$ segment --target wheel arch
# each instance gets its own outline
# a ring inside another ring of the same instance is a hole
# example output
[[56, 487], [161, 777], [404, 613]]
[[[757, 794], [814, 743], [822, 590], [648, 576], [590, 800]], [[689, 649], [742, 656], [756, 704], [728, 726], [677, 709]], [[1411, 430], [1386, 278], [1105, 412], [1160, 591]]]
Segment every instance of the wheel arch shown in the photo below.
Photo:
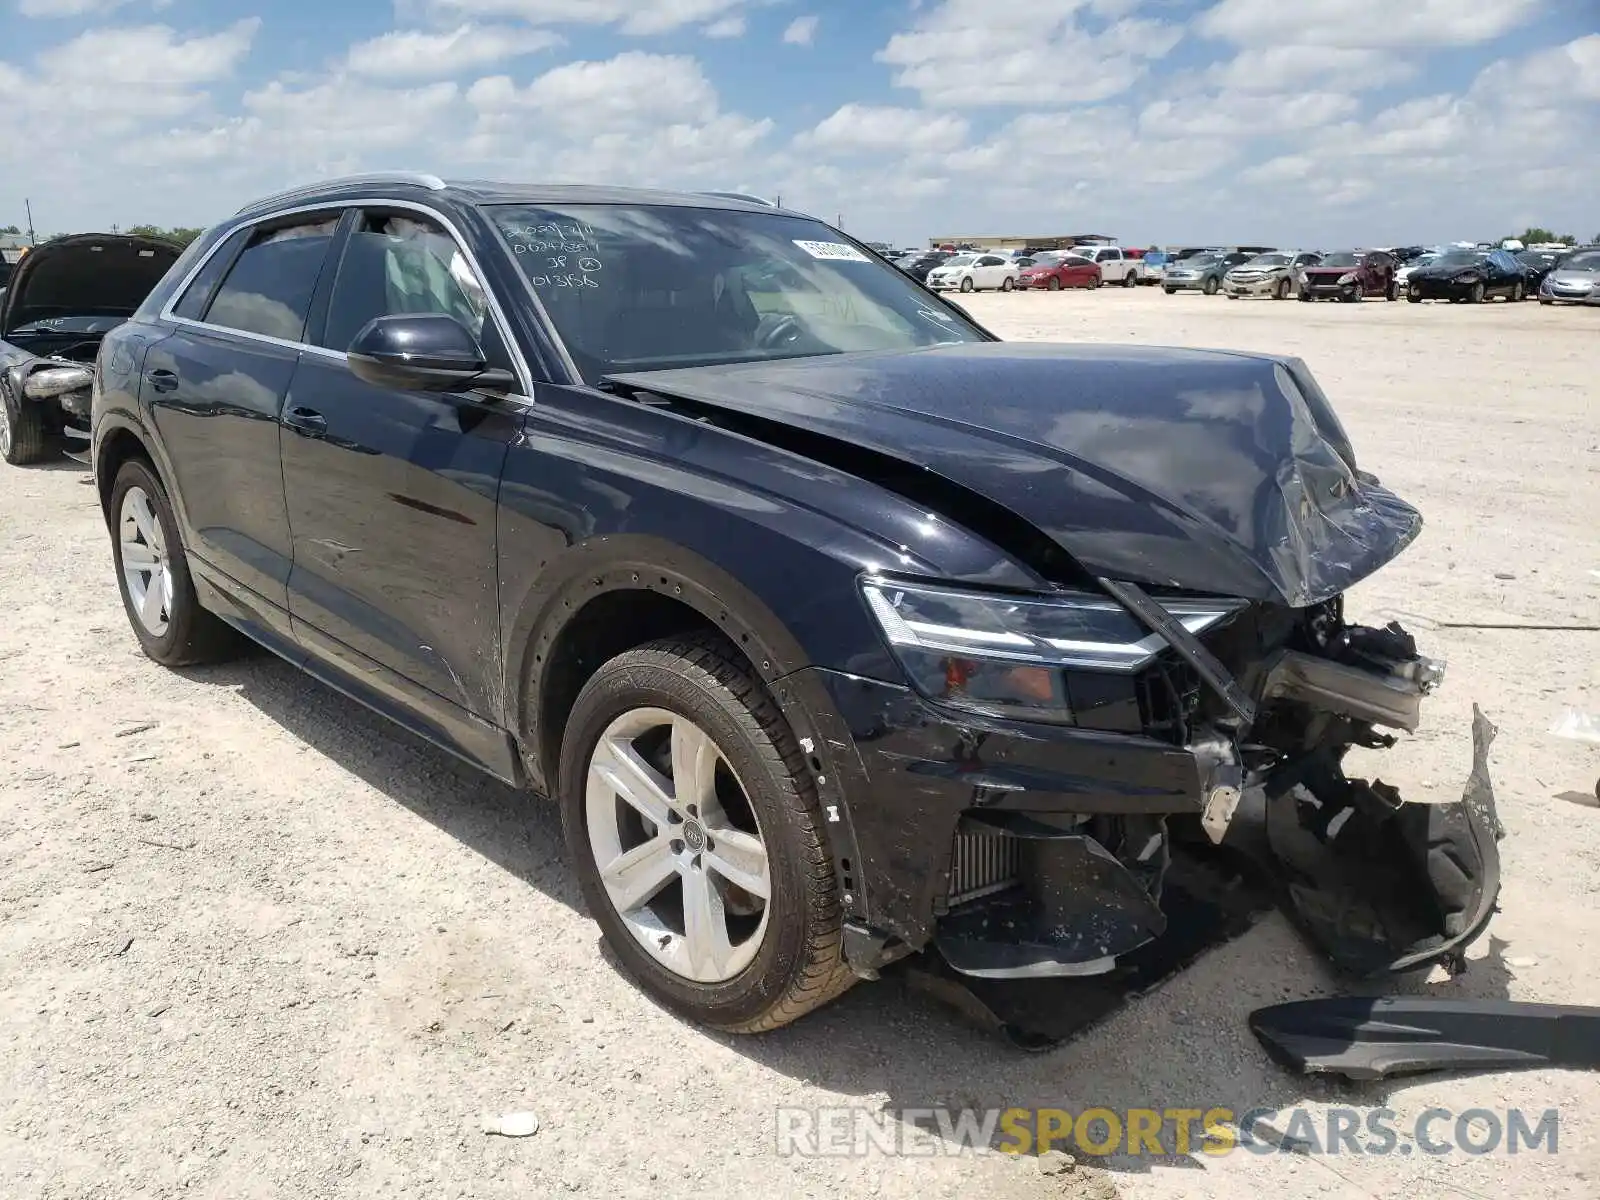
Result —
[[689, 549], [650, 535], [615, 535], [574, 547], [565, 557], [559, 581], [550, 581], [508, 628], [505, 707], [516, 734], [530, 786], [547, 794], [555, 787], [561, 736], [572, 701], [601, 663], [626, 650], [675, 633], [709, 631], [722, 634], [773, 699], [803, 751], [826, 821], [825, 827], [847, 918], [866, 919], [865, 897], [855, 883], [859, 853], [846, 799], [846, 780], [863, 777], [864, 770], [841, 716], [805, 667], [812, 665], [799, 641], [767, 603], [721, 567]]
[[92, 470], [97, 494], [108, 525], [113, 519], [106, 508], [118, 473], [126, 462], [137, 457], [149, 463], [161, 484], [171, 505], [186, 546], [190, 540], [188, 535], [190, 527], [182, 497], [172, 485], [173, 474], [164, 452], [147, 427], [118, 410], [103, 415], [95, 432]]

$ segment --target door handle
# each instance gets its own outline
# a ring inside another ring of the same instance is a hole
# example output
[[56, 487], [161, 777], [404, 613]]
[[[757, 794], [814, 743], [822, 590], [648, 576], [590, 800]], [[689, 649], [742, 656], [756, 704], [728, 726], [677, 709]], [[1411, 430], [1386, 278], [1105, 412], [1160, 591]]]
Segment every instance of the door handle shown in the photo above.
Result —
[[284, 418], [284, 424], [301, 435], [316, 438], [325, 437], [327, 432], [327, 421], [324, 415], [312, 409], [296, 406], [288, 409]]
[[179, 386], [179, 377], [176, 372], [163, 368], [157, 368], [148, 372], [146, 378], [154, 390], [158, 392], [171, 392]]

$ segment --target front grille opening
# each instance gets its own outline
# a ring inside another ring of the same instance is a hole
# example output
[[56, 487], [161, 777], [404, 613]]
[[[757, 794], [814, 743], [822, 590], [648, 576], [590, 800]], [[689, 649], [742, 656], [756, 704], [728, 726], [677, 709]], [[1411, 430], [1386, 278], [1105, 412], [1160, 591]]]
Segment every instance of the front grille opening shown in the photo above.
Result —
[[1186, 662], [1159, 660], [1141, 673], [1137, 681], [1137, 691], [1143, 725], [1148, 736], [1177, 745], [1185, 745], [1190, 741], [1194, 718], [1199, 706], [1203, 684], [1199, 676]]
[[953, 907], [1006, 890], [1020, 883], [1021, 862], [1020, 839], [1004, 833], [988, 833], [957, 832], [953, 844], [947, 905]]

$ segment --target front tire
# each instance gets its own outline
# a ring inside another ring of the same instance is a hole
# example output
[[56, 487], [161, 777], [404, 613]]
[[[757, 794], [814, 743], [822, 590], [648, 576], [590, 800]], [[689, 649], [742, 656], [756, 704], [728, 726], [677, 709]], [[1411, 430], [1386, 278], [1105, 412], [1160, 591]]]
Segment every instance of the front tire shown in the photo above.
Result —
[[1391, 280], [1388, 285], [1385, 292], [1385, 299], [1389, 302], [1397, 302], [1400, 294], [1398, 282]]
[[1472, 285], [1467, 297], [1467, 302], [1473, 304], [1479, 304], [1483, 303], [1486, 297], [1486, 288], [1484, 284], [1480, 282]]
[[1218, 292], [1220, 285], [1216, 278], [1207, 278], [1203, 287], [1203, 293], [1208, 296], [1213, 296]]
[[1292, 289], [1290, 279], [1284, 278], [1277, 286], [1274, 291], [1272, 298], [1276, 301], [1285, 301], [1289, 298]]
[[4, 397], [0, 397], [0, 455], [8, 464], [20, 466], [36, 464], [48, 457], [51, 446], [51, 439], [45, 427], [42, 411], [37, 404], [20, 402], [18, 412], [13, 413]]
[[822, 815], [804, 755], [779, 710], [730, 645], [716, 635], [665, 639], [624, 653], [602, 665], [577, 696], [563, 737], [558, 791], [566, 839], [589, 908], [628, 974], [664, 1006], [726, 1032], [758, 1033], [789, 1023], [841, 994], [855, 980], [842, 957], [842, 911]]
[[1408, 289], [1407, 296], [1408, 303], [1416, 304], [1421, 303], [1424, 297], [1418, 292], [1413, 289]]
[[969, 276], [962, 279], [958, 290], [963, 293], [972, 293], [975, 289], [975, 285], [972, 278]]
[[217, 617], [200, 606], [170, 502], [152, 467], [140, 459], [126, 461], [116, 476], [107, 510], [112, 520], [113, 557], [119, 589], [132, 628], [146, 656], [170, 668], [235, 658], [241, 644], [240, 636]]
[[1047, 289], [1051, 291], [1057, 291], [1061, 290], [1062, 285], [1059, 277], [1051, 276], [1048, 281], [1047, 285]]
[[1176, 287], [1166, 286], [1164, 289], [1165, 293], [1170, 296], [1175, 295], [1178, 289]]
[[1525, 285], [1519, 280], [1514, 286], [1510, 297], [1510, 301], [1520, 303], [1525, 299]]

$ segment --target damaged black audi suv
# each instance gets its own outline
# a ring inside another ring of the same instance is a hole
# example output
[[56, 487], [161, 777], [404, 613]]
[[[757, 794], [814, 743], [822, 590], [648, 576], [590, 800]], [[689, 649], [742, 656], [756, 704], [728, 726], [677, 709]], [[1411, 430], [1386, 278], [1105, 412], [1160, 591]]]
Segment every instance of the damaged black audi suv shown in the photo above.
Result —
[[1486, 926], [1499, 889], [1498, 824], [1490, 800], [1419, 806], [1342, 768], [1351, 747], [1383, 747], [1413, 727], [1442, 670], [1401, 628], [1349, 624], [1341, 597], [1418, 536], [1420, 515], [1366, 472], [1306, 365], [1292, 357], [1151, 347], [1006, 343], [832, 226], [752, 199], [592, 187], [507, 185], [388, 173], [335, 180], [255, 202], [196, 241], [98, 355], [92, 405], [93, 464], [131, 629], [151, 659], [173, 666], [234, 654], [242, 634], [498, 778], [555, 797], [586, 902], [623, 968], [669, 1007], [725, 1031], [781, 1026], [909, 954], [937, 954], [958, 975], [1003, 979], [1102, 975], [1165, 935], [1184, 896], [1169, 886], [1174, 862], [1227, 852], [1253, 863], [1301, 928], [1339, 964], [1364, 975], [1452, 959]]

